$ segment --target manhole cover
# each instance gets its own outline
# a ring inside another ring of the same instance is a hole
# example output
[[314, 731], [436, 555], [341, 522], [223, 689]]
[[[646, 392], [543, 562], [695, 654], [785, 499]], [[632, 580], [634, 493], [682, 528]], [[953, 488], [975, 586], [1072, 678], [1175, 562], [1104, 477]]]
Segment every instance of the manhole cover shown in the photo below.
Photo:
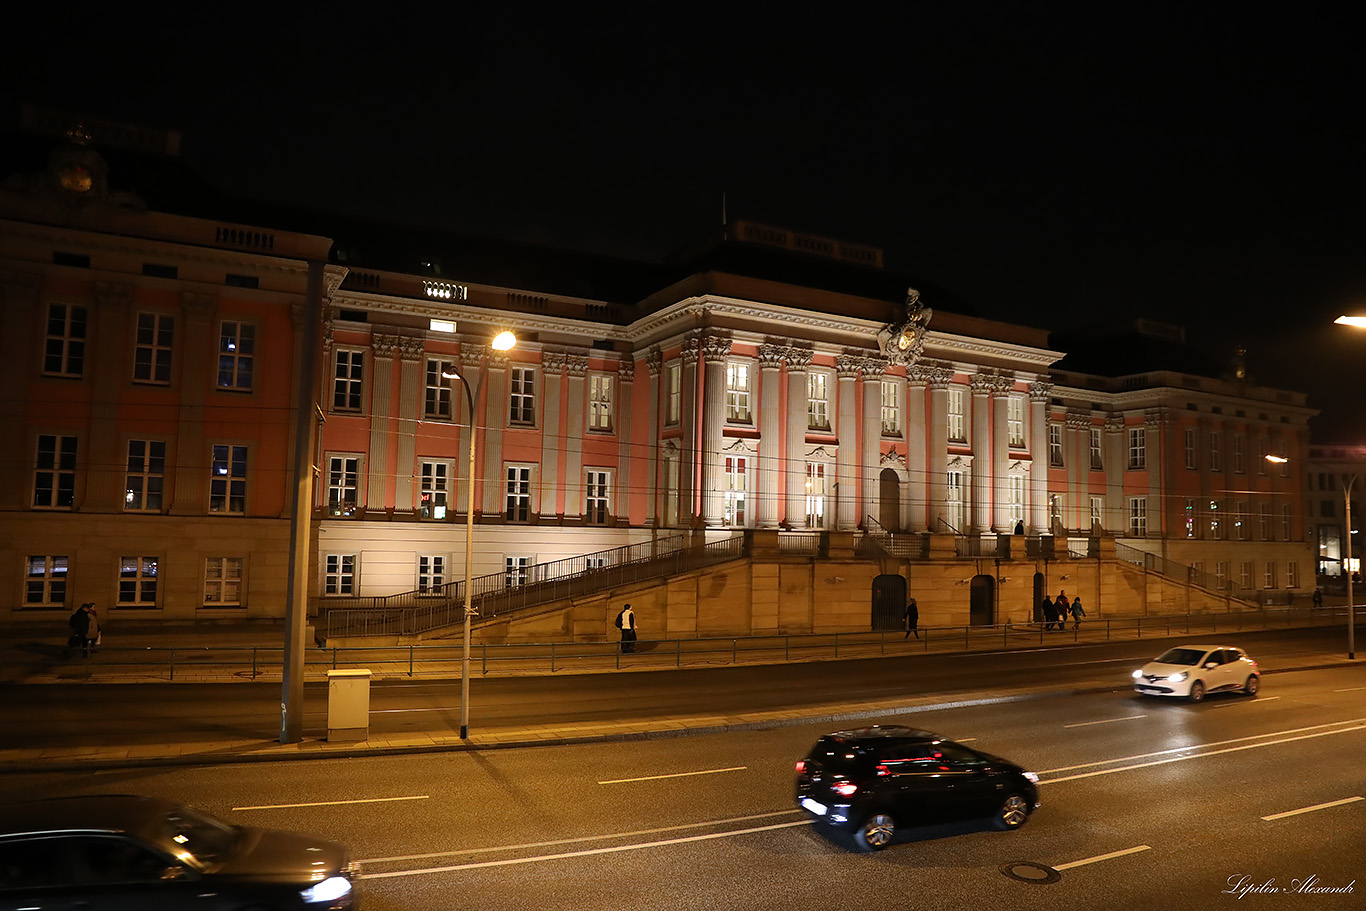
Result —
[[1017, 881], [1034, 884], [1049, 884], [1059, 882], [1062, 875], [1052, 867], [1034, 862], [1018, 861], [1002, 865], [999, 869], [1006, 876]]

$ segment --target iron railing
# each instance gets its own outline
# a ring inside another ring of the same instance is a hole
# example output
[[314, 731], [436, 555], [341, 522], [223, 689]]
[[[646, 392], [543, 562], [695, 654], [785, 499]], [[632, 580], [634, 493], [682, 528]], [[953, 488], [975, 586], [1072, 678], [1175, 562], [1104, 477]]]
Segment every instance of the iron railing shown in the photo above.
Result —
[[[735, 535], [694, 548], [685, 547], [689, 536], [679, 535], [664, 539], [528, 567], [524, 576], [505, 572], [476, 577], [470, 583], [474, 615], [485, 620], [557, 601], [684, 572], [744, 556], [744, 535]], [[412, 605], [326, 607], [321, 625], [328, 638], [337, 637], [414, 635], [463, 624], [465, 597], [463, 581], [439, 587]]]
[[865, 548], [862, 552], [866, 555], [866, 547], [871, 544], [887, 555], [905, 559], [927, 559], [929, 554], [929, 537], [927, 533], [897, 532], [889, 531], [871, 516], [866, 516], [862, 543]]

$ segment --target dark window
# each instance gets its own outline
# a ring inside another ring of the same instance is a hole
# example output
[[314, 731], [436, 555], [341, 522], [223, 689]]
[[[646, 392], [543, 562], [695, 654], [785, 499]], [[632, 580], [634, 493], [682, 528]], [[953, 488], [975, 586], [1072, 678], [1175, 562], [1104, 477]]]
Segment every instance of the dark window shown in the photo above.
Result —
[[230, 273], [225, 275], [224, 284], [229, 286], [255, 289], [259, 287], [259, 278], [255, 276], [250, 276]]
[[53, 263], [57, 265], [70, 266], [82, 268], [90, 268], [90, 257], [87, 255], [67, 253], [58, 251], [53, 253]]
[[142, 266], [142, 274], [146, 276], [173, 279], [178, 278], [178, 267], [166, 265], [150, 263], [144, 263]]

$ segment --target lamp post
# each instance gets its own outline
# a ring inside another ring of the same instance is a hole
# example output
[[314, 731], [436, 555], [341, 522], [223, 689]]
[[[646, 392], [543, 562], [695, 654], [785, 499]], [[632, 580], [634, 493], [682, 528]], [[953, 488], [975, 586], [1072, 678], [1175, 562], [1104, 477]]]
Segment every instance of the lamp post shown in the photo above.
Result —
[[[1358, 477], [1358, 473], [1352, 473], [1347, 479], [1344, 488], [1346, 532], [1346, 559], [1344, 565], [1347, 584], [1348, 602], [1348, 659], [1354, 659], [1354, 637], [1355, 615], [1353, 583], [1351, 570], [1346, 568], [1352, 560], [1353, 550], [1350, 495], [1353, 486]], [[1366, 328], [1366, 316], [1353, 316], [1343, 315], [1335, 319], [1334, 323], [1360, 329]]]
[[[466, 394], [470, 427], [467, 480], [467, 520], [465, 550], [465, 573], [463, 615], [463, 635], [461, 683], [460, 739], [467, 739], [469, 723], [469, 678], [472, 616], [474, 611], [472, 585], [474, 518], [475, 465], [477, 428], [474, 409], [487, 372], [481, 367], [473, 390], [467, 377], [451, 368], [442, 371], [443, 377], [460, 380]], [[507, 351], [516, 345], [516, 338], [511, 332], [503, 331], [492, 341], [494, 350]]]

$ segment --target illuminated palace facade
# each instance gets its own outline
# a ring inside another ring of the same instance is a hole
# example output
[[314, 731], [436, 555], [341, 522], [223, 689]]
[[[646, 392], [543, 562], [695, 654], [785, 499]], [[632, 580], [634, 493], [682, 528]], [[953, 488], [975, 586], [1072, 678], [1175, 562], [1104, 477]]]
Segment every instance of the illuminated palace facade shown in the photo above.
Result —
[[[0, 619], [25, 623], [90, 600], [115, 613], [170, 620], [283, 617], [301, 384], [313, 391], [310, 610], [329, 601], [434, 590], [463, 576], [470, 433], [476, 433], [474, 575], [503, 573], [511, 586], [536, 579], [537, 567], [685, 532], [707, 540], [745, 530], [835, 534], [935, 532], [973, 538], [1016, 532], [1076, 542], [1105, 537], [1233, 583], [1244, 594], [1312, 589], [1315, 557], [1305, 537], [1302, 477], [1310, 411], [1302, 395], [1224, 379], [1161, 371], [1113, 376], [1067, 370], [1047, 331], [963, 314], [883, 270], [881, 250], [748, 222], [732, 222], [689, 258], [660, 267], [431, 235], [386, 261], [368, 260], [326, 228], [305, 233], [160, 210], [110, 186], [120, 173], [78, 142], [0, 189], [0, 298], [6, 323], [0, 367], [10, 446], [0, 474]], [[511, 351], [493, 351], [489, 340], [506, 329], [518, 337]], [[313, 338], [318, 370], [304, 376], [303, 346]], [[478, 393], [471, 416], [460, 376]]]

